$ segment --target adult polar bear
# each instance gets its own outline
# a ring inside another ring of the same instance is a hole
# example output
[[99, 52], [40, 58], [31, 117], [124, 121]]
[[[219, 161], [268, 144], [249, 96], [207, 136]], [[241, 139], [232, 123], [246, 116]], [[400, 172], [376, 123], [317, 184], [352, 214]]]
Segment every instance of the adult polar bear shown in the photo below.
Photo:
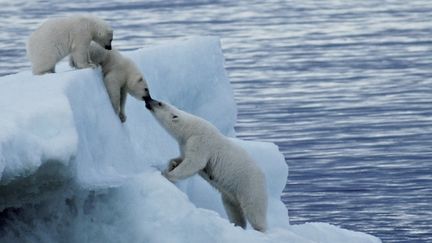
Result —
[[188, 113], [162, 102], [147, 97], [146, 106], [152, 113], [158, 122], [178, 141], [181, 153], [180, 157], [171, 160], [162, 174], [171, 181], [181, 180], [197, 173], [207, 181], [221, 193], [223, 204], [229, 218], [232, 223], [245, 229], [247, 220], [255, 230], [264, 232], [267, 227], [267, 199], [266, 182], [264, 174], [243, 148], [232, 142], [218, 131], [216, 127], [203, 119]]
[[111, 44], [113, 36], [113, 31], [109, 24], [101, 19], [94, 16], [79, 15], [67, 17], [50, 19], [46, 21], [31, 34], [27, 43], [27, 54], [32, 64], [32, 68], [33, 74], [38, 75], [55, 72], [55, 67], [56, 63], [66, 56], [70, 54], [74, 64], [78, 68], [97, 67], [91, 61], [89, 55], [89, 47], [91, 42], [94, 41], [106, 49], [111, 50]]

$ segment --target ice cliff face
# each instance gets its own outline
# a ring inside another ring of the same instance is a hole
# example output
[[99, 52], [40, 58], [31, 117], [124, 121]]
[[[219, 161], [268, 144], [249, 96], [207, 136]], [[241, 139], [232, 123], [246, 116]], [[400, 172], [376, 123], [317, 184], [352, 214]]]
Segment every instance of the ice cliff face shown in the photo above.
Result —
[[288, 169], [283, 157], [274, 144], [239, 140], [235, 138], [234, 128], [236, 112], [232, 91], [223, 66], [223, 59], [218, 38], [200, 37], [127, 53], [138, 65], [148, 81], [153, 97], [169, 102], [178, 107], [208, 120], [251, 153], [265, 172], [269, 188], [269, 232], [264, 234], [235, 227], [227, 221], [218, 193], [197, 176], [175, 185], [163, 178], [158, 169], [163, 168], [169, 159], [179, 154], [177, 144], [156, 122], [145, 108], [144, 103], [129, 96], [126, 108], [127, 122], [122, 124], [113, 112], [98, 69], [71, 71], [62, 66], [59, 73], [33, 77], [30, 71], [0, 78], [0, 242], [153, 242], [158, 243], [189, 242], [381, 242], [375, 238], [366, 234], [348, 231], [326, 224], [289, 225], [287, 210], [280, 200], [280, 194], [285, 185]]

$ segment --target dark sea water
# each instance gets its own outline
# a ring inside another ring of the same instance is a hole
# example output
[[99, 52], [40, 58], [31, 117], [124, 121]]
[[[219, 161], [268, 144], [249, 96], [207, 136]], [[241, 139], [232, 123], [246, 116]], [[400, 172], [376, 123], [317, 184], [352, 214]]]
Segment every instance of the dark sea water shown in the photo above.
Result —
[[221, 37], [228, 74], [233, 85], [239, 112], [237, 128], [238, 135], [244, 139], [276, 142], [284, 154], [290, 169], [288, 182], [282, 198], [288, 209], [292, 224], [308, 222], [327, 222], [349, 229], [366, 232], [379, 237], [385, 242], [432, 242], [432, 1], [425, 0], [395, 1], [370, 0], [358, 1], [183, 1], [54, 1], [0, 1], [0, 76], [29, 69], [30, 65], [25, 56], [25, 42], [30, 32], [45, 18], [80, 13], [93, 13], [109, 21], [115, 29], [114, 46], [122, 50], [134, 49], [179, 37], [199, 35], [216, 35]]

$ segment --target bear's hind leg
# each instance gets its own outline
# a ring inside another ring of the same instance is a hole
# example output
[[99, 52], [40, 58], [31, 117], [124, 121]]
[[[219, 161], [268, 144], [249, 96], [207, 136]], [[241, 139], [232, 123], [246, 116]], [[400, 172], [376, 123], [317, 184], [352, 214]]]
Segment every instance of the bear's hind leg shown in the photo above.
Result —
[[41, 75], [49, 73], [55, 73], [55, 68], [50, 68], [52, 69], [43, 70], [33, 71], [33, 74], [37, 75]]
[[56, 60], [51, 60], [48, 55], [48, 59], [46, 56], [45, 58], [46, 60], [39, 61], [35, 62], [32, 63], [32, 71], [34, 75], [40, 75], [48, 73], [55, 73], [55, 70]]
[[239, 203], [235, 202], [227, 197], [227, 196], [222, 194], [222, 201], [226, 212], [229, 219], [231, 223], [233, 223], [237, 226], [241, 226], [244, 230], [246, 227], [246, 221], [241, 207]]
[[248, 221], [252, 227], [256, 230], [261, 232], [265, 232], [267, 228], [267, 222], [266, 217], [267, 205], [266, 201], [264, 202], [260, 202], [259, 200], [242, 206], [243, 211]]
[[78, 68], [71, 54], [69, 57], [69, 63], [70, 67], [77, 69], [78, 69]]

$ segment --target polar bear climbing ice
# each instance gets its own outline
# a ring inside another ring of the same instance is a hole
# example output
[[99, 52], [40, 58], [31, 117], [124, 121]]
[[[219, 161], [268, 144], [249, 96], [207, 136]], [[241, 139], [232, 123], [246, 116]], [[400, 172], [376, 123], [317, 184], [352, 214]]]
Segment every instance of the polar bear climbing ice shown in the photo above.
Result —
[[[122, 122], [126, 122], [125, 107], [127, 92], [137, 99], [142, 101], [146, 99], [146, 97], [150, 95], [147, 82], [137, 67], [132, 60], [124, 56], [118, 51], [115, 48], [110, 51], [108, 51], [96, 44], [92, 43], [90, 46], [90, 58], [93, 63], [102, 67], [103, 80], [114, 110]], [[73, 68], [76, 65], [71, 57], [70, 64]]]
[[33, 74], [38, 75], [55, 72], [55, 66], [61, 59], [70, 54], [77, 68], [81, 68], [96, 67], [91, 61], [89, 55], [89, 47], [91, 42], [94, 41], [106, 49], [110, 50], [113, 37], [113, 31], [109, 24], [97, 17], [88, 15], [74, 16], [50, 19], [46, 21], [33, 32], [30, 36], [27, 43], [27, 55], [32, 65]]
[[197, 173], [207, 181], [221, 193], [223, 205], [231, 222], [245, 229], [247, 220], [255, 230], [264, 232], [267, 227], [266, 215], [267, 211], [267, 201], [266, 180], [264, 174], [244, 149], [220, 133], [212, 124], [201, 118], [180, 110], [169, 104], [148, 98], [146, 100], [146, 106], [157, 120], [179, 143], [181, 154], [178, 158], [172, 159], [162, 174], [171, 181], [175, 181], [187, 178]]

